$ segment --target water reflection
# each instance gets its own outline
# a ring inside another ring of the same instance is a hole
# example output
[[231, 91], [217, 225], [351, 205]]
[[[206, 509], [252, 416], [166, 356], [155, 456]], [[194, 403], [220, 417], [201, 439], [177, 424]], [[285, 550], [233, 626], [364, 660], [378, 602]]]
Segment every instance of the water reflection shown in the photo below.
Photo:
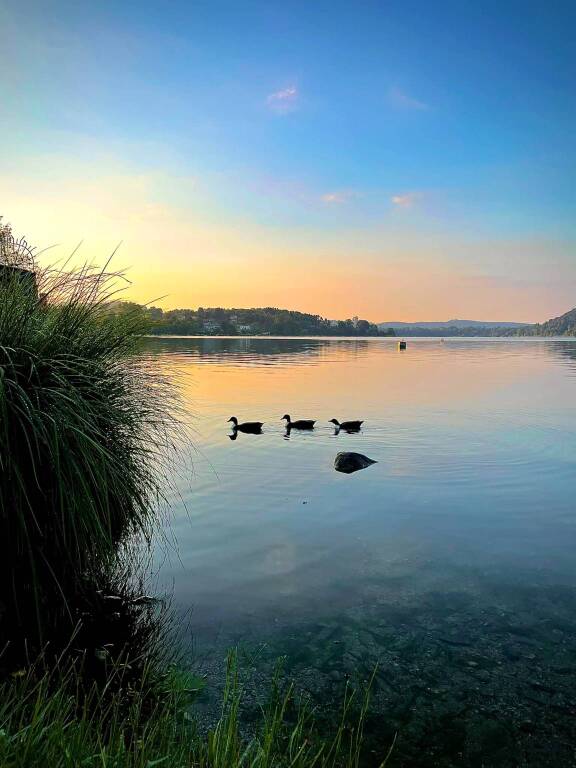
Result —
[[[232, 361], [260, 361], [281, 362], [287, 358], [294, 362], [301, 356], [306, 357], [305, 364], [315, 364], [318, 358], [327, 352], [332, 360], [344, 353], [346, 357], [363, 355], [377, 350], [397, 353], [397, 340], [389, 338], [301, 337], [205, 337], [149, 337], [146, 342], [146, 352], [153, 355], [181, 356], [201, 359], [205, 362], [223, 363], [227, 365]], [[561, 359], [576, 360], [576, 342], [572, 339], [520, 337], [516, 338], [478, 337], [473, 338], [451, 337], [444, 339], [420, 337], [416, 339], [409, 339], [408, 356], [413, 349], [419, 354], [441, 355], [450, 351], [468, 355], [492, 353], [509, 355], [520, 354], [529, 349], [531, 354], [557, 355]]]
[[287, 364], [315, 364], [327, 351], [336, 356], [342, 351], [347, 355], [360, 355], [368, 349], [370, 341], [363, 339], [303, 338], [247, 337], [162, 337], [150, 339], [146, 350], [151, 354], [162, 355], [181, 356], [185, 358], [201, 358], [203, 362], [244, 365], [248, 365], [256, 363], [268, 365]]
[[[147, 352], [172, 375], [185, 375], [185, 392], [197, 438], [193, 478], [178, 489], [186, 504], [171, 523], [179, 554], [161, 565], [160, 578], [182, 606], [194, 608], [193, 624], [198, 647], [220, 654], [232, 642], [269, 643], [270, 657], [288, 652], [291, 667], [322, 698], [327, 687], [343, 682], [344, 674], [365, 673], [379, 658], [382, 663], [376, 697], [392, 726], [411, 736], [398, 765], [459, 764], [443, 722], [457, 723], [464, 739], [480, 738], [490, 766], [522, 764], [511, 746], [504, 762], [492, 754], [489, 727], [481, 740], [477, 729], [497, 720], [516, 733], [519, 720], [532, 720], [541, 743], [552, 734], [561, 745], [571, 726], [567, 715], [560, 731], [547, 714], [546, 700], [568, 708], [575, 671], [568, 673], [576, 656], [576, 569], [573, 562], [576, 543], [576, 413], [574, 393], [576, 341], [535, 339], [411, 339], [406, 352], [399, 355], [394, 340], [252, 339], [152, 339]], [[242, 435], [233, 447], [223, 426], [230, 413], [265, 422], [261, 436]], [[377, 461], [367, 472], [335, 473], [333, 460], [340, 451], [359, 453]], [[279, 416], [285, 412], [317, 419], [314, 430], [286, 433]], [[333, 414], [364, 421], [361, 432], [334, 432]], [[432, 739], [440, 742], [444, 762], [418, 762]]]
[[549, 346], [551, 351], [559, 356], [572, 370], [576, 370], [576, 344], [572, 341], [550, 341]]
[[[180, 556], [192, 569], [194, 577], [177, 567], [169, 573], [184, 601], [189, 600], [211, 612], [211, 598], [201, 599], [204, 583], [212, 594], [219, 581], [212, 578], [211, 554], [229, 524], [226, 507], [230, 488], [238, 495], [233, 524], [242, 523], [241, 536], [226, 553], [226, 560], [235, 570], [235, 591], [250, 583], [249, 605], [254, 610], [270, 585], [265, 579], [254, 581], [245, 562], [268, 547], [274, 519], [292, 513], [302, 499], [315, 499], [315, 515], [289, 534], [298, 540], [296, 569], [308, 566], [312, 541], [323, 551], [323, 539], [336, 536], [340, 547], [354, 546], [339, 526], [363, 519], [372, 544], [386, 534], [383, 524], [389, 516], [395, 527], [410, 527], [417, 539], [430, 528], [430, 520], [445, 521], [448, 533], [437, 545], [445, 548], [456, 536], [465, 535], [466, 546], [479, 550], [483, 536], [488, 554], [498, 547], [494, 530], [501, 527], [512, 551], [521, 550], [520, 541], [539, 551], [549, 541], [549, 557], [557, 557], [551, 542], [562, 538], [556, 520], [568, 521], [574, 492], [575, 420], [572, 374], [576, 357], [575, 342], [536, 340], [412, 340], [407, 355], [398, 355], [392, 340], [258, 339], [153, 339], [148, 351], [170, 370], [187, 372], [186, 394], [197, 439], [193, 482], [180, 489], [194, 516], [194, 527], [177, 520]], [[358, 451], [380, 462], [368, 473], [359, 473], [353, 496], [335, 482], [332, 467], [337, 450]], [[265, 423], [261, 436], [242, 435], [242, 451], [226, 452], [231, 443], [223, 425], [231, 411], [249, 418], [256, 414]], [[314, 432], [286, 432], [279, 416], [287, 404], [289, 412], [317, 418]], [[329, 418], [339, 413], [365, 418], [361, 431], [335, 433]], [[228, 582], [224, 577], [218, 602], [225, 613]], [[252, 497], [253, 487], [260, 489], [257, 504]], [[215, 344], [229, 351], [214, 355]], [[539, 525], [543, 531], [541, 538], [533, 535]], [[238, 355], [246, 364], [237, 366]]]

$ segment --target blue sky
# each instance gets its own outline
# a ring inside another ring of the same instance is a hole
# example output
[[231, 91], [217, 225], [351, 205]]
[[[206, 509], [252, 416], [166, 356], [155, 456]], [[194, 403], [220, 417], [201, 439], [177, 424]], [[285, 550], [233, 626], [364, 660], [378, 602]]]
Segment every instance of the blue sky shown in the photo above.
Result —
[[[275, 270], [308, 282], [298, 307], [333, 315], [337, 304], [325, 287], [325, 271], [336, 265], [339, 278], [351, 285], [345, 311], [376, 318], [402, 314], [404, 319], [461, 314], [464, 310], [505, 319], [542, 319], [576, 305], [576, 183], [574, 2], [335, 2], [10, 3], [0, 9], [0, 83], [3, 95], [0, 214], [44, 244], [56, 236], [64, 243], [80, 235], [96, 249], [125, 238], [125, 257], [133, 267], [136, 294], [161, 276], [169, 305], [215, 303], [218, 295], [239, 298], [235, 303], [290, 303], [272, 290]], [[402, 281], [401, 298], [386, 287], [401, 270], [428, 284], [436, 299]], [[173, 285], [166, 260], [146, 250], [146, 241], [170, 243]], [[262, 264], [271, 282], [259, 284], [263, 301], [249, 286], [249, 278]], [[95, 221], [89, 214], [91, 193], [101, 214]], [[211, 261], [220, 268], [220, 282], [207, 272]], [[197, 284], [188, 295], [181, 286], [186, 277]], [[75, 187], [78, 191], [74, 216], [68, 214]], [[380, 295], [372, 287], [380, 273], [384, 282]], [[147, 219], [139, 240], [135, 218]]]

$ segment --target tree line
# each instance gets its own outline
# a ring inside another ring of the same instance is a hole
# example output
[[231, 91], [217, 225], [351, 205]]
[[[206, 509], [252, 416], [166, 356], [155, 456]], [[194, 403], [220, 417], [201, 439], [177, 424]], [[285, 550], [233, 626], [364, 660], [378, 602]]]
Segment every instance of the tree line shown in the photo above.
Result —
[[330, 320], [318, 315], [272, 307], [258, 308], [209, 308], [164, 310], [158, 307], [147, 307], [129, 302], [118, 302], [114, 307], [114, 312], [141, 312], [147, 320], [152, 335], [232, 335], [309, 336], [395, 336], [394, 329], [380, 330], [377, 325], [366, 320], [355, 317], [344, 320]]

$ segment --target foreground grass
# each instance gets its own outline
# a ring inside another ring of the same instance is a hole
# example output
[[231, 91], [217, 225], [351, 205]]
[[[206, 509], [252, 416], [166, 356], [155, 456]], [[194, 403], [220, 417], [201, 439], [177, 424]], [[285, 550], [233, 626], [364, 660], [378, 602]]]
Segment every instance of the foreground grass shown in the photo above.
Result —
[[146, 539], [156, 523], [165, 466], [177, 430], [177, 404], [170, 384], [136, 352], [145, 326], [139, 313], [112, 315], [110, 311], [120, 277], [88, 268], [70, 272], [46, 269], [31, 273], [4, 266], [0, 258], [0, 562], [1, 596], [12, 628], [19, 626], [28, 643], [37, 635], [41, 645], [50, 640], [54, 624], [64, 622], [85, 576], [97, 573], [116, 557], [118, 544], [133, 535]]
[[[150, 698], [147, 681], [143, 678], [139, 687], [130, 687], [109, 697], [105, 689], [95, 687], [85, 691], [82, 673], [78, 666], [39, 674], [33, 669], [22, 671], [0, 686], [0, 767], [7, 768], [150, 768], [162, 765], [173, 768], [357, 768], [362, 764], [363, 725], [369, 702], [369, 690], [362, 699], [348, 687], [345, 692], [340, 717], [331, 734], [320, 733], [312, 709], [295, 695], [293, 686], [282, 687], [277, 676], [271, 686], [271, 693], [250, 733], [243, 732], [240, 722], [244, 690], [237, 669], [236, 656], [233, 652], [229, 658], [228, 674], [220, 718], [210, 730], [201, 733], [190, 710], [192, 691], [182, 675], [167, 674], [162, 683], [155, 682], [155, 697]], [[122, 668], [116, 667], [109, 675], [123, 675]], [[388, 754], [377, 764], [382, 768], [388, 761]]]

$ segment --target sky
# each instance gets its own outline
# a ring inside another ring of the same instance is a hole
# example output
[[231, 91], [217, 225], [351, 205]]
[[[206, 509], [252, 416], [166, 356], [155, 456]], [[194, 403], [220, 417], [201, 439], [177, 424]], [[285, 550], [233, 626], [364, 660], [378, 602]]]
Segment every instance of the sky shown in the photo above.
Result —
[[467, 319], [541, 321], [576, 307], [576, 6], [572, 0], [483, 0], [298, 1], [109, 2], [0, 0], [0, 215], [44, 252], [40, 260], [59, 263], [82, 242], [74, 258], [102, 265], [117, 246], [113, 267], [128, 270], [126, 298], [170, 308], [208, 306], [278, 306], [340, 319], [356, 315], [374, 321]]

